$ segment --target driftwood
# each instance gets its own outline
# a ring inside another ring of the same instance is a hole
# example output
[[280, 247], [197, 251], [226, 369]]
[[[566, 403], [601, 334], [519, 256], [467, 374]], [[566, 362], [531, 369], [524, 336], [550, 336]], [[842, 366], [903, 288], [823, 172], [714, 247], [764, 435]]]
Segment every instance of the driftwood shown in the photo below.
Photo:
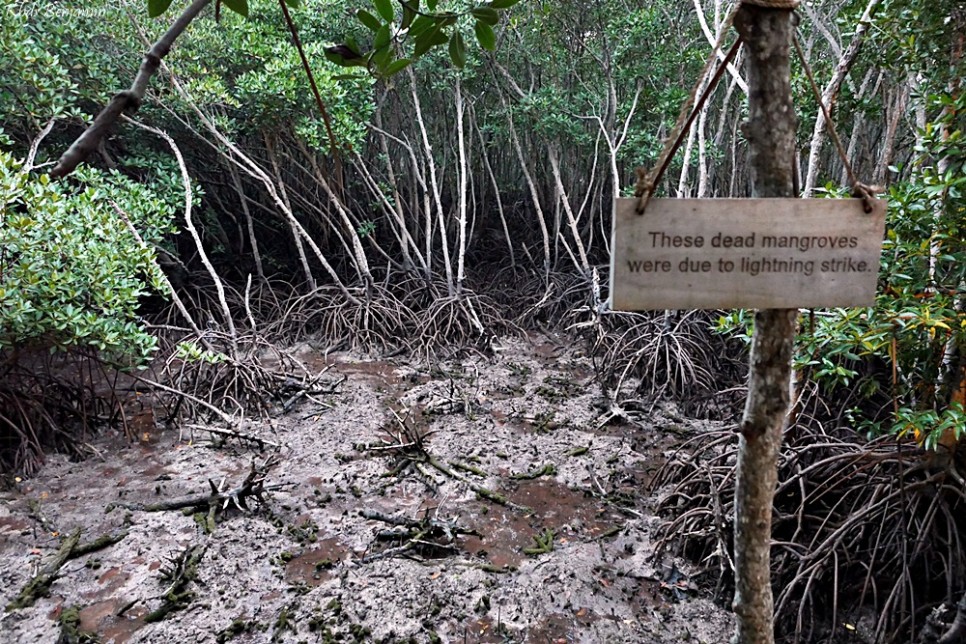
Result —
[[128, 534], [127, 529], [114, 534], [108, 533], [90, 542], [80, 544], [81, 530], [77, 529], [64, 539], [60, 547], [54, 555], [24, 587], [18, 595], [7, 605], [6, 610], [10, 611], [31, 606], [35, 603], [37, 599], [48, 595], [50, 587], [60, 576], [60, 570], [67, 561], [96, 551], [117, 543], [124, 539]]
[[241, 511], [249, 511], [248, 500], [253, 498], [261, 503], [265, 503], [264, 492], [284, 488], [287, 484], [265, 485], [265, 480], [270, 470], [279, 462], [273, 456], [258, 468], [252, 460], [249, 473], [240, 485], [231, 489], [226, 489], [224, 479], [218, 484], [209, 479], [210, 492], [203, 494], [191, 495], [150, 504], [117, 502], [109, 504], [106, 510], [109, 512], [118, 507], [134, 511], [155, 512], [192, 509], [205, 512], [207, 516], [204, 527], [208, 533], [214, 530], [214, 517], [217, 512], [225, 510], [232, 504]]

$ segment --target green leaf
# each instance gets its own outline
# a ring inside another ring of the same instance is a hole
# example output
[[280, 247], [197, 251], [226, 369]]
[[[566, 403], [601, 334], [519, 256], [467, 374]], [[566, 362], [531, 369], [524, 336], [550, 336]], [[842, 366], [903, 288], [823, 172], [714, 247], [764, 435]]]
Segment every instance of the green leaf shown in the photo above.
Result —
[[495, 50], [496, 46], [496, 37], [491, 25], [478, 21], [474, 24], [474, 29], [477, 40], [482, 48], [491, 51]]
[[506, 9], [511, 7], [518, 3], [521, 0], [493, 0], [490, 6], [494, 9]]
[[172, 1], [173, 0], [148, 0], [148, 13], [149, 17], [157, 17], [163, 14], [169, 7]]
[[434, 47], [448, 42], [448, 38], [442, 30], [442, 23], [435, 25], [433, 29], [424, 33], [415, 39], [413, 58], [418, 58]]
[[408, 29], [417, 16], [418, 6], [414, 8], [410, 3], [403, 2], [403, 16], [401, 22], [401, 29]]
[[427, 32], [437, 24], [435, 20], [426, 16], [418, 16], [413, 22], [409, 30], [409, 36], [415, 38]]
[[381, 21], [372, 14], [364, 9], [361, 9], [356, 12], [357, 19], [364, 25], [373, 31], [378, 31], [383, 25]]
[[479, 7], [471, 10], [471, 15], [478, 20], [489, 25], [496, 25], [499, 21], [499, 15], [497, 11], [489, 7]]
[[449, 55], [454, 65], [458, 68], [462, 69], [466, 65], [465, 44], [460, 32], [457, 29], [453, 34], [449, 41]]
[[372, 0], [375, 7], [380, 16], [387, 22], [391, 22], [394, 18], [394, 11], [392, 5], [391, 0]]
[[373, 44], [373, 48], [378, 51], [387, 48], [390, 42], [390, 26], [386, 24], [380, 27], [376, 33]]
[[300, 4], [300, 0], [285, 0], [287, 5], [292, 8], [299, 8]]
[[438, 4], [438, 0], [427, 0], [427, 5], [428, 9], [432, 12], [436, 11], [437, 6]]
[[392, 62], [386, 69], [384, 75], [385, 77], [389, 77], [403, 70], [412, 63], [412, 59], [404, 58]]
[[235, 12], [247, 18], [249, 15], [248, 0], [222, 0], [225, 6]]

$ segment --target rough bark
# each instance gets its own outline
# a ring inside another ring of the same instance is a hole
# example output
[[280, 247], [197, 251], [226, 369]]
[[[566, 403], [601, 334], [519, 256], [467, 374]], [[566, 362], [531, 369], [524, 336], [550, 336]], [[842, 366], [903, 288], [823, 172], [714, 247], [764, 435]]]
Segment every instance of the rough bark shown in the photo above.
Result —
[[[736, 497], [735, 542], [736, 589], [733, 606], [738, 620], [734, 641], [740, 644], [770, 644], [774, 643], [773, 620], [773, 599], [770, 581], [770, 554], [772, 507], [777, 477], [777, 458], [790, 401], [791, 365], [797, 317], [796, 309], [758, 310], [751, 354], [748, 398], [740, 428]], [[749, 85], [748, 119], [742, 126], [748, 143], [753, 192], [756, 197], [788, 197], [793, 195], [793, 185], [796, 118], [791, 99], [790, 74], [791, 10], [768, 9], [745, 5], [736, 16], [735, 25], [744, 40], [747, 53], [746, 77]]]

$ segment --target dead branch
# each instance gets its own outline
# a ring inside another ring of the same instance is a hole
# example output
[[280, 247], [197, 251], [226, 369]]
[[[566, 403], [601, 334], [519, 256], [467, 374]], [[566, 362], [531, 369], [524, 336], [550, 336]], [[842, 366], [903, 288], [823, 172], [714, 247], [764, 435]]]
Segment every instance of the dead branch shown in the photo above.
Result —
[[260, 449], [264, 449], [267, 445], [277, 450], [281, 448], [281, 445], [277, 443], [252, 434], [245, 433], [238, 430], [220, 428], [207, 425], [189, 424], [185, 424], [184, 427], [194, 430], [199, 430], [244, 441], [257, 444]]
[[197, 569], [206, 551], [206, 545], [194, 545], [188, 547], [177, 556], [169, 560], [171, 567], [161, 569], [161, 580], [169, 584], [162, 595], [162, 605], [144, 617], [144, 622], [151, 623], [161, 621], [167, 617], [170, 613], [186, 607], [194, 597], [194, 592], [189, 588], [189, 584], [197, 579]]
[[379, 521], [395, 526], [399, 529], [381, 531], [376, 534], [377, 540], [402, 542], [402, 545], [364, 556], [362, 562], [367, 563], [377, 560], [396, 556], [410, 552], [416, 552], [429, 556], [441, 550], [454, 552], [457, 548], [452, 543], [461, 536], [471, 535], [482, 538], [482, 534], [472, 528], [461, 526], [454, 520], [441, 520], [430, 515], [428, 509], [421, 521], [403, 517], [387, 515], [373, 510], [361, 510], [360, 515], [367, 519]]
[[209, 478], [210, 493], [191, 495], [150, 504], [114, 502], [106, 506], [108, 512], [118, 507], [131, 510], [147, 512], [155, 512], [192, 509], [199, 511], [203, 510], [212, 515], [217, 512], [224, 511], [231, 505], [242, 511], [249, 511], [248, 500], [253, 498], [262, 504], [266, 503], [264, 492], [285, 488], [288, 484], [265, 485], [265, 481], [270, 471], [278, 462], [275, 457], [271, 457], [259, 468], [252, 459], [250, 470], [243, 482], [235, 488], [225, 489], [226, 479], [217, 484]]
[[82, 531], [78, 528], [68, 536], [64, 540], [54, 555], [24, 587], [17, 596], [6, 607], [7, 611], [30, 607], [40, 598], [48, 595], [50, 587], [60, 576], [61, 569], [67, 561], [113, 545], [124, 539], [128, 534], [127, 529], [114, 534], [108, 533], [90, 542], [81, 544], [80, 539]]

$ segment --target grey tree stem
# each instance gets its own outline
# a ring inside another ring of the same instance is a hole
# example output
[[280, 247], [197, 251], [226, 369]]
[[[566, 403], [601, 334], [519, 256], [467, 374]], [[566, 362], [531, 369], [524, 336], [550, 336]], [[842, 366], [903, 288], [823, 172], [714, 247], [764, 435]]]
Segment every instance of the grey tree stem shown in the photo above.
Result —
[[[757, 311], [750, 363], [749, 392], [740, 429], [735, 511], [735, 551], [736, 589], [733, 605], [737, 619], [734, 641], [738, 644], [774, 644], [773, 599], [770, 581], [770, 553], [773, 498], [777, 480], [777, 460], [786, 417], [790, 404], [791, 365], [796, 328], [797, 308]], [[790, 46], [793, 26], [791, 10], [763, 8], [744, 4], [733, 21], [745, 44], [749, 118], [742, 126], [748, 143], [753, 192], [756, 197], [794, 197], [793, 185], [796, 119], [791, 97], [790, 74]]]

